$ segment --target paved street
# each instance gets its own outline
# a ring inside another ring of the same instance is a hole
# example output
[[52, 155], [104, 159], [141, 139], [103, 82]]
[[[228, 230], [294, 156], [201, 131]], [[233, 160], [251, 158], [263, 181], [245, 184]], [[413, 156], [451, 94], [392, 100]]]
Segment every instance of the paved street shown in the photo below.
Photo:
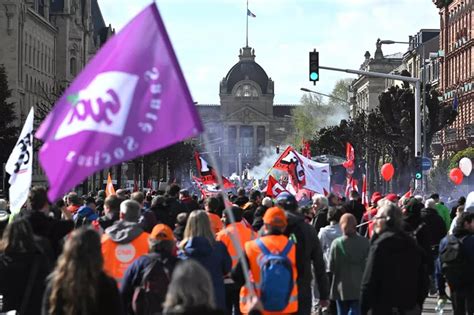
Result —
[[[434, 298], [429, 297], [426, 301], [425, 304], [424, 309], [422, 314], [437, 314], [435, 310], [435, 308], [437, 304], [437, 299], [433, 297]], [[452, 307], [450, 303], [445, 306], [445, 307], [443, 315], [453, 314]]]

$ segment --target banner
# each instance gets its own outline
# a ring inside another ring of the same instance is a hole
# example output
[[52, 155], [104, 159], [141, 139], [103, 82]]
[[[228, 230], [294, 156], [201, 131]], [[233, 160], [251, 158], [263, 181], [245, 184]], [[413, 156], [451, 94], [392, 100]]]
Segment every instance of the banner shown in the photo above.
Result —
[[113, 185], [113, 181], [112, 181], [110, 172], [109, 171], [108, 175], [106, 187], [105, 191], [106, 193], [106, 197], [116, 194], [115, 189]]
[[[206, 160], [203, 159], [198, 152], [195, 152], [195, 158], [200, 182], [207, 185], [212, 184], [218, 184], [217, 176], [212, 166], [209, 165]], [[228, 189], [229, 188], [235, 187], [235, 185], [222, 175], [222, 179], [224, 186], [224, 188]]]
[[330, 192], [330, 169], [329, 164], [316, 162], [300, 154], [290, 146], [280, 155], [278, 160], [274, 163], [274, 168], [280, 170], [287, 171], [289, 175], [293, 189], [297, 193], [299, 189], [303, 189], [304, 188], [318, 193], [323, 194], [325, 190]]
[[111, 166], [158, 150], [197, 135], [203, 130], [201, 122], [156, 5], [152, 3], [127, 24], [124, 28], [106, 43], [73, 82], [44, 121], [35, 136], [45, 142], [40, 151], [39, 158], [48, 178], [50, 188], [48, 194], [50, 201], [54, 201], [94, 172]]
[[28, 198], [32, 180], [33, 160], [33, 134], [34, 112], [34, 108], [32, 107], [27, 117], [19, 138], [5, 166], [5, 171], [11, 176], [9, 180], [10, 188], [9, 187], [10, 210], [13, 215], [18, 213]]

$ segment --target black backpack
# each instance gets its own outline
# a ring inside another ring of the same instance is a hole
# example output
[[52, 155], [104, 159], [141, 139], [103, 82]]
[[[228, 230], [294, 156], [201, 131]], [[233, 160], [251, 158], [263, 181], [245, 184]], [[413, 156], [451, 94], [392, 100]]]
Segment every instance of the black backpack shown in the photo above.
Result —
[[164, 301], [171, 278], [172, 271], [166, 260], [162, 260], [151, 254], [152, 263], [145, 269], [140, 286], [135, 289], [132, 302], [132, 308], [135, 315], [144, 315], [161, 314], [162, 310], [162, 305]]
[[448, 236], [448, 242], [445, 248], [440, 251], [440, 256], [442, 272], [450, 286], [454, 289], [464, 288], [473, 284], [474, 276], [473, 267], [469, 263], [468, 259], [466, 256], [463, 244], [465, 237], [459, 238], [452, 235]]

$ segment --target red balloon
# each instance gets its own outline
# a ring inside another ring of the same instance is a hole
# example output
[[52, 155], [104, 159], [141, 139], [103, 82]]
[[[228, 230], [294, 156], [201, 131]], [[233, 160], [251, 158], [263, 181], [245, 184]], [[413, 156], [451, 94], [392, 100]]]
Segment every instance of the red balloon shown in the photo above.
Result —
[[392, 178], [394, 174], [395, 170], [392, 164], [391, 163], [387, 163], [383, 165], [381, 169], [381, 174], [384, 180], [386, 181], [390, 181]]
[[462, 183], [464, 175], [463, 174], [461, 169], [459, 168], [454, 168], [450, 171], [449, 176], [451, 180], [455, 185], [459, 185]]

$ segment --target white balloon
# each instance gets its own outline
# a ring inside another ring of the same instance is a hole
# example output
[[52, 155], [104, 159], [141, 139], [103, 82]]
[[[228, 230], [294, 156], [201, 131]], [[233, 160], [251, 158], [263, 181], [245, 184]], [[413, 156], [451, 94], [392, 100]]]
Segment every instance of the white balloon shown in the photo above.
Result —
[[471, 159], [467, 157], [463, 157], [459, 162], [459, 167], [465, 176], [469, 176], [472, 170], [472, 164]]

